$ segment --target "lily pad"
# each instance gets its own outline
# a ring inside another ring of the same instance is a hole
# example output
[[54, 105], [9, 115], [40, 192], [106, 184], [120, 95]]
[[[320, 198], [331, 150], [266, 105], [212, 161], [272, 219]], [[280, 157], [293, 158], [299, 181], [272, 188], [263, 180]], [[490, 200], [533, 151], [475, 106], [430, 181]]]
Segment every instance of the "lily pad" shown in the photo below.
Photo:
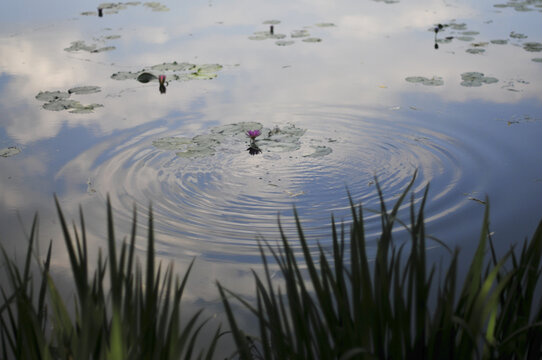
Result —
[[78, 87], [75, 87], [68, 90], [68, 93], [71, 94], [87, 94], [96, 93], [101, 91], [101, 88], [98, 86], [82, 86]]
[[485, 49], [477, 48], [469, 48], [471, 49], [467, 49], [466, 52], [472, 54], [480, 54], [485, 52]]
[[166, 73], [168, 81], [178, 80], [181, 81], [187, 81], [193, 79], [212, 79], [217, 77], [217, 72], [221, 70], [223, 66], [219, 64], [209, 64], [197, 65], [184, 62], [180, 63], [175, 62], [159, 64], [145, 68], [137, 72], [123, 71], [112, 74], [110, 78], [117, 80], [137, 79], [139, 81], [145, 83], [156, 80], [160, 74]]
[[477, 31], [463, 31], [462, 34], [468, 36], [479, 35], [479, 32]]
[[276, 25], [281, 23], [281, 21], [279, 20], [274, 19], [272, 20], [267, 20], [263, 22], [263, 24], [270, 25]]
[[527, 42], [523, 44], [524, 51], [525, 50], [531, 52], [538, 52], [542, 51], [542, 43], [536, 42]]
[[481, 84], [488, 84], [497, 83], [499, 79], [492, 77], [487, 77], [483, 75], [485, 74], [478, 72], [467, 72], [460, 75], [463, 81], [460, 83], [462, 86], [469, 87], [479, 87], [483, 85]]
[[289, 40], [279, 40], [274, 43], [278, 46], [287, 46], [292, 45], [296, 42]]
[[443, 78], [434, 76], [430, 79], [425, 77], [419, 76], [411, 76], [404, 79], [408, 82], [415, 83], [421, 83], [422, 85], [431, 86], [442, 86], [444, 83]]
[[211, 156], [215, 154], [223, 146], [238, 146], [247, 142], [246, 132], [250, 130], [261, 130], [261, 137], [255, 140], [258, 147], [261, 151], [270, 152], [285, 152], [298, 150], [301, 145], [300, 139], [304, 134], [306, 130], [295, 127], [295, 125], [287, 125], [281, 128], [277, 127], [273, 129], [263, 128], [262, 124], [255, 122], [240, 122], [211, 128], [207, 134], [198, 135], [192, 138], [182, 137], [166, 137], [155, 140], [152, 144], [157, 148], [163, 150], [176, 151], [176, 156], [193, 159]]
[[153, 10], [151, 11], [164, 12], [171, 10], [166, 6], [158, 2], [146, 2], [142, 5], [149, 8]]
[[316, 43], [321, 42], [322, 40], [322, 39], [315, 37], [310, 37], [302, 39], [303, 42]]
[[314, 152], [310, 154], [306, 155], [303, 156], [305, 157], [316, 158], [325, 156], [331, 153], [332, 153], [332, 149], [329, 147], [321, 145], [317, 146], [311, 146], [314, 150]]
[[448, 24], [451, 29], [456, 30], [466, 30], [467, 28], [467, 27], [466, 23], [452, 23]]
[[155, 81], [159, 78], [155, 75], [151, 73], [147, 72], [143, 72], [137, 76], [137, 81], [141, 82], [142, 83], [147, 83], [151, 81]]
[[85, 51], [91, 52], [92, 51], [96, 49], [96, 44], [88, 45], [84, 42], [86, 41], [73, 41], [68, 48], [63, 49], [68, 52]]
[[15, 155], [21, 152], [21, 150], [15, 147], [7, 147], [9, 148], [0, 149], [0, 157], [10, 157]]
[[512, 31], [509, 36], [512, 38], [519, 39], [525, 39], [529, 37], [521, 33], [517, 33], [513, 31]]
[[469, 42], [474, 40], [475, 38], [471, 36], [458, 36], [455, 38], [461, 41], [464, 41]]
[[320, 27], [333, 27], [337, 26], [333, 23], [329, 22], [321, 22], [323, 23], [319, 23], [315, 24], [315, 26]]
[[505, 45], [509, 42], [508, 41], [507, 39], [497, 39], [495, 40], [494, 40], [489, 41], [493, 44], [501, 45]]
[[542, 63], [542, 58], [535, 58], [531, 59], [533, 62], [537, 62]]
[[307, 30], [303, 29], [301, 30], [296, 30], [292, 31], [290, 36], [293, 38], [298, 38], [310, 36], [310, 34]]
[[40, 91], [36, 96], [35, 98], [41, 101], [54, 101], [66, 99], [70, 97], [70, 95], [68, 92], [54, 91], [46, 91], [42, 92]]

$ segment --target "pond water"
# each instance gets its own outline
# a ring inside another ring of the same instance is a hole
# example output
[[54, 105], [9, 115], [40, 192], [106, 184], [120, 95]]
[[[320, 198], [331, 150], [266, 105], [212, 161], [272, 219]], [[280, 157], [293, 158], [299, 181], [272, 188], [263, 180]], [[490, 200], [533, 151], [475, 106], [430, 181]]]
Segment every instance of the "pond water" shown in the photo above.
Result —
[[[273, 242], [279, 238], [277, 221], [279, 215], [285, 231], [296, 247], [292, 206], [296, 207], [309, 240], [329, 246], [331, 213], [339, 221], [349, 221], [349, 195], [369, 209], [379, 209], [374, 179], [376, 175], [390, 206], [418, 170], [413, 192], [418, 203], [426, 185], [430, 185], [426, 214], [428, 231], [453, 248], [457, 246], [469, 254], [478, 236], [487, 194], [491, 203], [491, 226], [497, 246], [502, 250], [532, 234], [542, 214], [542, 2], [495, 0], [491, 2], [417, 0], [413, 1], [284, 1], [202, 0], [181, 4], [169, 0], [156, 4], [132, 2], [103, 5], [102, 17], [98, 16], [99, 2], [82, 4], [65, 1], [46, 3], [28, 0], [0, 4], [0, 242], [14, 252], [24, 248], [23, 228], [28, 229], [34, 212], [39, 212], [42, 247], [52, 237], [55, 251], [54, 264], [59, 273], [68, 266], [53, 200], [55, 192], [68, 218], [76, 219], [79, 204], [83, 209], [93, 250], [105, 246], [105, 198], [109, 195], [113, 205], [118, 237], [129, 233], [133, 204], [137, 204], [142, 239], [137, 246], [143, 251], [148, 205], [152, 203], [159, 256], [183, 269], [192, 257], [197, 257], [189, 299], [212, 302], [218, 298], [214, 283], [217, 278], [238, 293], [251, 294], [253, 286], [249, 268], [259, 268], [258, 235]], [[379, 218], [368, 213], [367, 230], [371, 240], [378, 234]], [[252, 151], [245, 130], [262, 130]], [[408, 220], [406, 207], [401, 218]]]

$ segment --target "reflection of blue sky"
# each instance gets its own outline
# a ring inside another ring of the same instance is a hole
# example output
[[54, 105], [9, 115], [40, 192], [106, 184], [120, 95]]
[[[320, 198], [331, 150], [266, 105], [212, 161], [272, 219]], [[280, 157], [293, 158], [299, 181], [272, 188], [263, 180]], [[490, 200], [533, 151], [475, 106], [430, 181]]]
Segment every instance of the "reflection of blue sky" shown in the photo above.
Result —
[[[80, 16], [81, 11], [94, 10], [97, 5], [66, 2], [5, 2], [0, 5], [0, 147], [21, 146], [24, 152], [10, 159], [0, 159], [0, 213], [13, 217], [16, 210], [29, 217], [34, 210], [42, 210], [47, 224], [55, 223], [51, 195], [55, 191], [63, 196], [63, 203], [75, 215], [76, 204], [83, 203], [90, 219], [101, 219], [104, 194], [112, 191], [125, 206], [135, 199], [145, 207], [148, 202], [146, 189], [152, 189], [160, 168], [149, 167], [135, 180], [120, 170], [117, 161], [124, 161], [131, 152], [142, 151], [132, 164], [145, 165], [144, 156], [155, 151], [149, 144], [154, 136], [196, 136], [213, 126], [242, 121], [258, 121], [269, 127], [293, 122], [309, 130], [307, 136], [332, 136], [338, 139], [331, 155], [320, 162], [304, 160], [302, 166], [315, 177], [313, 182], [295, 173], [296, 161], [283, 158], [276, 165], [291, 170], [272, 200], [288, 207], [296, 200], [307, 215], [327, 216], [327, 210], [318, 209], [318, 201], [338, 207], [345, 198], [343, 182], [324, 170], [335, 169], [351, 187], [366, 185], [375, 171], [379, 171], [388, 190], [397, 191], [414, 168], [423, 167], [423, 181], [431, 181], [436, 196], [428, 216], [445, 229], [456, 228], [442, 216], [447, 214], [464, 223], [479, 210], [462, 194], [477, 191], [482, 199], [489, 192], [497, 207], [517, 209], [530, 208], [540, 191], [538, 167], [540, 150], [537, 140], [541, 124], [542, 65], [530, 60], [542, 54], [523, 51], [518, 40], [511, 39], [508, 45], [487, 45], [485, 55], [466, 54], [471, 43], [454, 40], [433, 50], [433, 33], [427, 30], [436, 23], [466, 22], [468, 30], [479, 31], [476, 42], [507, 38], [512, 31], [525, 33], [530, 41], [542, 42], [539, 12], [523, 13], [470, 1], [404, 1], [391, 5], [370, 1], [204, 1], [184, 3], [164, 2], [172, 11], [158, 14], [138, 5], [102, 18]], [[137, 71], [148, 66], [174, 60], [196, 63], [219, 63], [225, 66], [216, 79], [208, 81], [171, 82], [165, 95], [160, 95], [155, 84], [111, 80], [110, 75], [118, 71]], [[79, 85], [98, 85], [102, 92], [71, 97], [85, 104], [99, 102], [105, 106], [88, 115], [45, 111], [34, 97], [41, 90], [64, 90]], [[252, 41], [247, 38], [254, 32], [268, 29], [263, 20], [281, 19], [274, 32], [287, 34], [307, 26], [312, 35], [322, 38], [322, 43], [310, 44], [298, 41], [290, 47], [277, 47], [272, 40]], [[460, 86], [462, 72], [477, 71], [499, 78], [499, 83], [471, 89]], [[99, 54], [69, 53], [63, 50], [76, 40], [116, 46], [116, 50]], [[405, 76], [442, 76], [445, 86], [429, 87], [405, 82]], [[262, 182], [246, 180], [243, 196], [258, 196]], [[249, 171], [268, 166], [257, 156], [239, 168]], [[530, 115], [534, 120], [508, 126], [506, 122], [518, 114]], [[94, 177], [99, 197], [86, 194], [87, 178]], [[176, 234], [164, 234], [162, 252], [166, 252]], [[119, 34], [122, 38], [100, 43], [93, 38]], [[534, 222], [534, 217], [518, 221], [515, 231]], [[370, 188], [356, 191], [363, 199], [372, 200]], [[187, 254], [199, 254], [204, 248], [171, 250]], [[129, 222], [129, 209], [123, 209], [119, 223]], [[333, 22], [337, 27], [321, 28], [313, 26], [320, 22]], [[308, 193], [292, 200], [285, 191]], [[479, 226], [471, 221], [461, 234]], [[506, 219], [504, 210], [496, 210], [495, 217]], [[451, 35], [449, 29], [438, 36]], [[232, 156], [226, 161], [240, 161]]]

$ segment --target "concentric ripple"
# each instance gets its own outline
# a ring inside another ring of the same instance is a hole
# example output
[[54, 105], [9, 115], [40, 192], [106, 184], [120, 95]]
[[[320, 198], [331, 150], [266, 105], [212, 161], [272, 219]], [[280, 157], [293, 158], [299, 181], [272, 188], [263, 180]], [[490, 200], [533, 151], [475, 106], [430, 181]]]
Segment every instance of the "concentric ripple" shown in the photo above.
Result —
[[[288, 111], [288, 122], [306, 130], [298, 150], [287, 152], [265, 152], [252, 156], [246, 151], [249, 139], [233, 140], [220, 145], [214, 155], [191, 159], [176, 156], [175, 151], [158, 149], [151, 144], [157, 138], [175, 136], [184, 133], [182, 128], [140, 134], [122, 147], [103, 149], [100, 163], [91, 170], [96, 191], [103, 196], [108, 192], [115, 208], [115, 216], [129, 221], [134, 201], [143, 213], [152, 202], [158, 252], [165, 254], [191, 254], [224, 261], [257, 262], [258, 251], [257, 238], [262, 237], [273, 242], [280, 238], [277, 223], [279, 216], [284, 231], [295, 247], [296, 231], [293, 208], [299, 213], [306, 237], [313, 243], [320, 242], [325, 248], [330, 242], [331, 213], [338, 222], [350, 220], [349, 192], [355, 203], [362, 203], [365, 209], [379, 209], [380, 203], [374, 180], [378, 179], [388, 206], [393, 204], [417, 171], [418, 175], [413, 189], [415, 202], [419, 203], [427, 184], [431, 183], [430, 198], [425, 215], [429, 222], [438, 222], [444, 215], [453, 216], [470, 203], [464, 193], [483, 189], [485, 181], [482, 164], [492, 150], [476, 149], [476, 140], [455, 137], [451, 129], [449, 134], [430, 129], [433, 118], [411, 117], [408, 112], [388, 111], [383, 118], [370, 118], [353, 108], [318, 109]], [[366, 229], [370, 239], [378, 234], [380, 222], [377, 214], [366, 212]], [[308, 157], [318, 145], [330, 147], [333, 152], [321, 157]], [[403, 207], [402, 218], [408, 220], [407, 204]], [[263, 124], [270, 127], [287, 124]]]

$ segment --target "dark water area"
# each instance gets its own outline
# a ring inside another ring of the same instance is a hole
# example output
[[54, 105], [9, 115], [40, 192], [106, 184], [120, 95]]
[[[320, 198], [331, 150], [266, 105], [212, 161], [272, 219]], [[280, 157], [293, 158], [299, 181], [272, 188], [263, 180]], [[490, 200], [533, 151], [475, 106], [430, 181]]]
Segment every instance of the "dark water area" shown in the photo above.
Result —
[[[298, 246], [292, 208], [296, 207], [310, 243], [330, 247], [331, 215], [348, 225], [350, 211], [348, 193], [368, 210], [380, 208], [374, 177], [381, 185], [387, 205], [391, 206], [417, 171], [412, 193], [418, 206], [426, 186], [430, 184], [426, 214], [428, 233], [470, 255], [477, 241], [487, 196], [490, 202], [492, 235], [499, 252], [531, 235], [542, 215], [542, 51], [541, 4], [522, 2], [472, 4], [467, 1], [369, 1], [253, 2], [205, 0], [181, 4], [166, 2], [152, 6], [140, 3], [105, 6], [99, 18], [96, 4], [21, 2], [0, 5], [0, 242], [11, 253], [21, 253], [25, 247], [23, 227], [28, 229], [35, 211], [39, 213], [41, 248], [53, 238], [55, 271], [64, 273], [68, 266], [52, 195], [56, 193], [68, 219], [76, 219], [79, 205], [83, 208], [94, 258], [99, 247], [105, 248], [105, 200], [111, 198], [119, 239], [130, 231], [133, 205], [137, 205], [140, 241], [137, 246], [143, 255], [148, 207], [153, 204], [158, 257], [174, 263], [181, 272], [193, 257], [197, 258], [187, 299], [193, 305], [206, 304], [220, 312], [215, 279], [240, 294], [253, 295], [252, 268], [259, 269], [258, 236], [275, 243], [279, 238], [278, 217], [294, 248]], [[367, 211], [368, 253], [374, 251], [380, 225], [378, 216]], [[247, 150], [252, 144], [244, 132], [258, 129], [263, 133], [254, 142], [262, 152], [252, 155]], [[408, 221], [407, 205], [399, 213]], [[406, 232], [397, 230], [399, 240]]]

